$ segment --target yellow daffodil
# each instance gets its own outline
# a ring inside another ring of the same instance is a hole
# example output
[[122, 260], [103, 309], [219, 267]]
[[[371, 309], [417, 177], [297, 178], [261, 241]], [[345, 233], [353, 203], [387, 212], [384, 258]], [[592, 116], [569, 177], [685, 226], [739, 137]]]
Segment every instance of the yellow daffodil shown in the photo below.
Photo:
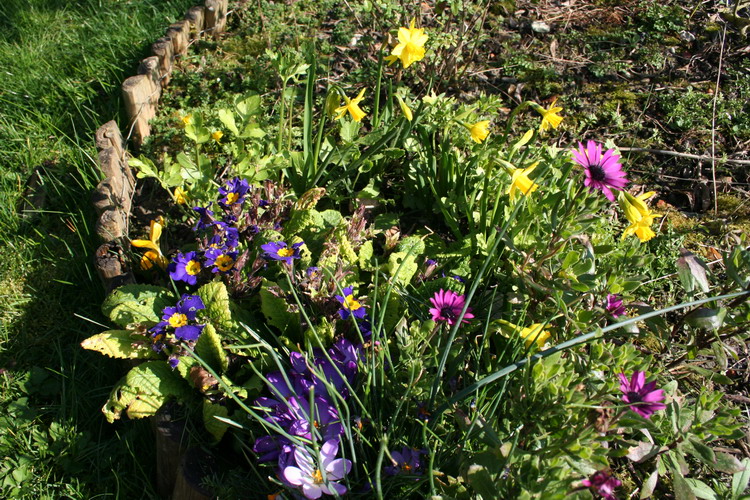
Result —
[[188, 202], [188, 197], [187, 190], [183, 189], [183, 188], [179, 186], [175, 188], [174, 193], [174, 199], [177, 204], [187, 204]]
[[508, 337], [515, 335], [519, 335], [525, 342], [528, 349], [534, 344], [541, 350], [551, 335], [550, 331], [544, 329], [544, 323], [535, 323], [528, 327], [522, 327], [504, 320], [494, 320], [493, 324], [497, 329], [497, 331]]
[[181, 119], [183, 126], [188, 126], [193, 124], [193, 118], [192, 114], [187, 114], [183, 116], [182, 115]]
[[217, 130], [213, 132], [212, 132], [211, 136], [214, 141], [218, 143], [222, 138], [224, 134], [223, 133], [221, 130]]
[[488, 137], [489, 133], [489, 128], [490, 120], [483, 120], [467, 126], [470, 132], [472, 140], [477, 143], [481, 143]]
[[555, 106], [557, 99], [556, 97], [547, 109], [537, 104], [533, 105], [534, 109], [542, 115], [542, 121], [539, 128], [541, 132], [551, 128], [557, 129], [564, 119], [558, 113], [564, 109], [559, 106]]
[[402, 62], [404, 68], [408, 67], [415, 62], [419, 61], [424, 58], [425, 52], [424, 46], [428, 39], [428, 35], [424, 33], [423, 28], [415, 28], [415, 19], [412, 19], [409, 28], [401, 27], [398, 32], [398, 38], [399, 42], [392, 51], [391, 55], [399, 58]]
[[399, 57], [395, 55], [388, 55], [390, 56], [386, 56], [383, 58], [388, 64], [388, 66], [390, 66], [394, 63], [399, 60]]
[[524, 169], [514, 169], [511, 173], [511, 184], [508, 193], [511, 201], [515, 201], [518, 192], [520, 191], [524, 196], [536, 190], [539, 186], [527, 176], [538, 166], [539, 162], [538, 161]]
[[623, 239], [630, 235], [635, 235], [642, 242], [646, 242], [653, 238], [656, 234], [651, 228], [656, 218], [663, 216], [661, 215], [652, 213], [644, 201], [655, 194], [655, 192], [648, 192], [635, 197], [624, 191], [620, 191], [619, 198], [620, 205], [626, 217], [630, 224], [623, 233], [622, 237]]
[[166, 269], [168, 262], [166, 258], [162, 253], [158, 243], [162, 232], [163, 222], [163, 217], [157, 219], [150, 222], [149, 240], [132, 240], [131, 243], [135, 247], [148, 249], [143, 256], [140, 262], [140, 266], [144, 270], [152, 269], [154, 262], [162, 269]]
[[345, 105], [337, 108], [334, 111], [339, 114], [334, 118], [338, 120], [343, 117], [348, 110], [354, 120], [358, 122], [362, 120], [366, 115], [366, 113], [360, 109], [359, 104], [362, 100], [366, 89], [363, 88], [355, 99], [350, 99], [344, 95]]
[[411, 122], [413, 119], [413, 114], [411, 110], [401, 97], [397, 95], [397, 99], [399, 103], [399, 105], [406, 119]]

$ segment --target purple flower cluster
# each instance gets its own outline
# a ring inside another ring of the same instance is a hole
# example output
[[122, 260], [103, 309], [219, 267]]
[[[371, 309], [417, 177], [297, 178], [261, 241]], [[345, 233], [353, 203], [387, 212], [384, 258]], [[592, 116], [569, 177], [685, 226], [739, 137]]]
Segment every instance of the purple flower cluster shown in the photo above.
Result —
[[206, 308], [200, 296], [184, 294], [174, 307], [163, 308], [161, 321], [149, 330], [154, 341], [152, 348], [157, 352], [169, 352], [169, 365], [174, 369], [179, 362], [180, 352], [179, 341], [194, 343], [199, 337], [205, 325], [197, 323], [197, 312]]
[[327, 388], [331, 385], [337, 393], [345, 398], [349, 395], [348, 388], [356, 377], [361, 346], [356, 346], [346, 339], [340, 339], [326, 352], [316, 348], [311, 357], [295, 352], [290, 354], [291, 369], [283, 373], [279, 371], [267, 374], [268, 388], [273, 396], [257, 398], [255, 404], [268, 422], [282, 428], [286, 434], [307, 440], [321, 443], [319, 457], [313, 456], [308, 448], [297, 445], [285, 436], [271, 435], [258, 438], [252, 448], [259, 456], [258, 461], [276, 461], [279, 469], [278, 475], [287, 486], [301, 491], [306, 498], [315, 499], [323, 495], [343, 495], [347, 490], [345, 486], [338, 483], [351, 470], [351, 460], [337, 458], [340, 437], [344, 432], [344, 426]]

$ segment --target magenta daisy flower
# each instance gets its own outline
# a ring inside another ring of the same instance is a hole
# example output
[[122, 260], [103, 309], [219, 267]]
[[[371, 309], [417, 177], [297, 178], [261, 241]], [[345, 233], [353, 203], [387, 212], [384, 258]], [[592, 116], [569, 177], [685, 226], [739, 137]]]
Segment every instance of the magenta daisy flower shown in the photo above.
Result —
[[[444, 321], [452, 326], [457, 320], [465, 305], [465, 295], [459, 295], [452, 291], [440, 289], [430, 301], [434, 307], [429, 309], [433, 322]], [[462, 323], [469, 323], [468, 320], [475, 317], [471, 312], [471, 308], [468, 308], [463, 318]]]
[[622, 166], [619, 162], [620, 156], [615, 154], [615, 149], [610, 149], [602, 154], [602, 145], [589, 139], [585, 148], [579, 141], [579, 149], [573, 151], [573, 160], [584, 168], [584, 173], [586, 177], [584, 184], [592, 191], [597, 189], [601, 190], [610, 201], [615, 201], [615, 196], [610, 189], [622, 190], [628, 182], [625, 177], [626, 173], [622, 170]]
[[626, 310], [623, 304], [623, 302], [619, 295], [615, 294], [608, 294], [605, 308], [607, 312], [612, 315], [612, 317], [616, 318], [625, 314]]
[[631, 405], [630, 409], [647, 419], [655, 412], [666, 408], [665, 404], [661, 403], [665, 398], [664, 391], [660, 389], [656, 389], [656, 380], [645, 384], [645, 372], [639, 371], [635, 371], [629, 380], [624, 373], [617, 374], [621, 382], [620, 389], [624, 394], [622, 400]]
[[614, 490], [622, 484], [617, 478], [611, 476], [607, 471], [602, 470], [595, 473], [589, 478], [582, 481], [582, 485], [593, 490], [606, 500], [617, 500], [614, 494]]

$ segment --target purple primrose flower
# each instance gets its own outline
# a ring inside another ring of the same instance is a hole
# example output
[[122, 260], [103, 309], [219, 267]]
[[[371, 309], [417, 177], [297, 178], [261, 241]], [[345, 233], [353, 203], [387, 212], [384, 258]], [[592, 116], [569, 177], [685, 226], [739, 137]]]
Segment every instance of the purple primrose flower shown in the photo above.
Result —
[[220, 273], [225, 274], [233, 269], [237, 259], [238, 252], [229, 250], [226, 248], [211, 248], [205, 252], [206, 262], [206, 266], [214, 266], [211, 270], [214, 273]]
[[197, 282], [197, 277], [202, 269], [202, 265], [196, 252], [189, 252], [185, 254], [179, 253], [169, 265], [168, 270], [171, 278], [176, 281], [182, 281], [190, 285], [195, 285]]
[[243, 204], [245, 196], [248, 192], [250, 187], [247, 181], [238, 177], [236, 177], [226, 182], [226, 186], [219, 188], [219, 194], [223, 196], [219, 201], [222, 205], [229, 206], [237, 204]]
[[353, 287], [347, 287], [342, 290], [343, 296], [337, 295], [334, 297], [342, 304], [342, 308], [338, 311], [341, 318], [345, 321], [351, 315], [359, 319], [364, 319], [367, 313], [365, 307], [357, 300], [353, 296]]
[[645, 384], [645, 372], [639, 371], [635, 371], [629, 380], [624, 373], [617, 374], [621, 382], [620, 389], [624, 394], [622, 400], [631, 405], [630, 409], [647, 419], [655, 412], [666, 408], [665, 404], [661, 403], [665, 398], [663, 389], [656, 389], [656, 380]]
[[162, 310], [162, 321], [160, 322], [151, 329], [154, 339], [161, 343], [165, 333], [173, 332], [176, 339], [187, 341], [194, 341], [198, 339], [205, 325], [195, 324], [196, 317], [199, 310], [205, 309], [205, 305], [199, 296], [183, 294], [180, 300], [174, 307], [167, 307]]
[[269, 259], [281, 261], [291, 264], [293, 260], [301, 258], [299, 247], [300, 248], [305, 242], [299, 242], [294, 244], [289, 248], [286, 243], [287, 242], [279, 241], [277, 242], [272, 242], [262, 245], [261, 249], [264, 253], [263, 257]]

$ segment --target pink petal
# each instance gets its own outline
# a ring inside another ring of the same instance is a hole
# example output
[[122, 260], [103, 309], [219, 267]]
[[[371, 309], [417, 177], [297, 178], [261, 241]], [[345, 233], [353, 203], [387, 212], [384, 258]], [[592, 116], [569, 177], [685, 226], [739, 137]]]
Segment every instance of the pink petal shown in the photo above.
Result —
[[291, 484], [297, 486], [303, 485], [303, 478], [304, 476], [302, 472], [298, 467], [289, 466], [284, 468], [282, 474], [285, 480]]
[[303, 490], [303, 494], [304, 494], [306, 498], [313, 500], [320, 498], [322, 495], [322, 489], [319, 485], [315, 485], [307, 483], [302, 485]]

